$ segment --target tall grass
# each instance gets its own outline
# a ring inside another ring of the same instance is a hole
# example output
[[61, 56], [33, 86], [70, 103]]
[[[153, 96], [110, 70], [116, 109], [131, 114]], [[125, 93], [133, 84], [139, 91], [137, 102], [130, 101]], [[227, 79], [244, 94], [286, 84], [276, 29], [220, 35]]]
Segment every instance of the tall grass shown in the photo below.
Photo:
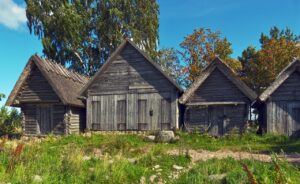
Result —
[[[204, 149], [215, 150], [224, 148], [228, 149], [241, 150], [250, 149], [258, 151], [273, 151], [277, 144], [290, 143], [289, 148], [292, 150], [298, 150], [292, 146], [298, 146], [298, 141], [290, 140], [285, 137], [268, 135], [261, 137], [254, 135], [235, 136], [220, 138], [212, 138], [207, 135], [189, 134], [179, 132], [178, 134], [181, 138], [179, 142], [171, 144], [144, 142], [142, 137], [138, 135], [93, 135], [90, 137], [86, 137], [79, 135], [73, 135], [62, 137], [49, 136], [40, 143], [37, 141], [30, 141], [23, 146], [11, 146], [9, 141], [1, 143], [0, 160], [0, 182], [21, 183], [37, 183], [35, 176], [39, 176], [42, 183], [124, 183], [139, 183], [141, 178], [145, 178], [145, 183], [150, 183], [150, 176], [156, 175], [155, 182], [161, 181], [167, 183], [217, 183], [209, 179], [209, 175], [222, 174], [226, 174], [224, 180], [227, 183], [237, 183], [237, 181], [242, 181], [239, 183], [249, 183], [249, 178], [239, 161], [230, 158], [221, 160], [213, 159], [206, 161], [197, 162], [192, 165], [188, 150], [191, 149]], [[291, 183], [300, 183], [299, 168], [288, 163], [279, 160], [274, 157], [273, 163], [264, 163], [252, 160], [242, 160], [258, 183], [274, 183], [278, 182]], [[168, 149], [175, 149], [182, 150], [181, 154], [176, 156], [167, 154]], [[184, 168], [180, 173], [172, 167], [174, 164]], [[95, 150], [100, 150], [100, 155], [95, 154]], [[179, 180], [172, 176], [178, 174]], [[158, 169], [154, 168], [159, 165]], [[247, 142], [247, 146], [243, 145]]]

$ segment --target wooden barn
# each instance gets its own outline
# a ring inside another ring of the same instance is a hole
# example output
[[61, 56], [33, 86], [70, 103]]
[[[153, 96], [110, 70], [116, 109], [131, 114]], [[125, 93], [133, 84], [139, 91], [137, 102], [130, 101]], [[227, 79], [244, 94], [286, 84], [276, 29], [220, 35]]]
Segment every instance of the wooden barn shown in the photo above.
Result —
[[95, 75], [82, 90], [81, 95], [87, 98], [87, 128], [96, 131], [119, 131], [154, 130], [169, 129], [178, 127], [179, 116], [178, 99], [182, 93], [182, 89], [166, 74], [162, 70], [161, 68], [133, 43], [129, 40], [125, 40], [110, 57]]
[[85, 128], [85, 104], [78, 98], [79, 92], [87, 82], [88, 79], [78, 74], [65, 69], [62, 65], [55, 63], [49, 60], [45, 60], [34, 54], [29, 60], [11, 93], [6, 103], [7, 106], [20, 107], [23, 118], [23, 129], [25, 134], [30, 135], [40, 135], [52, 133], [55, 134], [66, 134], [75, 133]]
[[215, 136], [223, 135], [231, 131], [238, 130], [239, 132], [243, 131], [245, 125], [249, 115], [251, 102], [256, 99], [256, 94], [239, 79], [231, 69], [218, 58], [215, 58], [204, 70], [200, 76], [196, 78], [196, 79], [189, 89], [183, 94], [179, 101], [180, 103], [185, 105], [184, 122], [184, 126], [189, 130], [197, 130], [203, 132], [207, 132]]
[[291, 63], [278, 75], [276, 79], [259, 97], [254, 104], [253, 107], [257, 108], [259, 112], [259, 121], [263, 132], [285, 134], [285, 135], [294, 136], [300, 135], [300, 72], [300, 60], [296, 60]]

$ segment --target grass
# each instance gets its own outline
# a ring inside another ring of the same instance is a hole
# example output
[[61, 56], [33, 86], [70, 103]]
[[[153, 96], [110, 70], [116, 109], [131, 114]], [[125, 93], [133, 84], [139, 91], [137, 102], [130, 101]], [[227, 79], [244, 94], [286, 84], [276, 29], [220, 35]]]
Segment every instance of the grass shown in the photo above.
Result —
[[261, 136], [253, 134], [235, 135], [230, 135], [220, 138], [214, 138], [204, 134], [196, 134], [180, 133], [181, 140], [179, 144], [185, 145], [187, 148], [194, 149], [203, 149], [207, 150], [214, 151], [221, 149], [227, 149], [237, 151], [242, 151], [265, 152], [269, 152], [267, 153], [277, 152], [277, 153], [282, 151], [290, 153], [291, 152], [296, 152], [300, 153], [300, 139], [290, 139], [286, 136], [282, 135], [274, 135], [268, 134]]
[[[199, 183], [234, 183], [252, 183], [248, 175], [242, 167], [242, 164], [244, 164], [248, 167], [249, 171], [254, 178], [254, 182], [261, 183], [293, 183], [295, 184], [300, 183], [300, 176], [299, 169], [294, 166], [282, 161], [276, 161], [276, 164], [280, 166], [280, 171], [276, 171], [274, 163], [266, 163], [250, 160], [237, 161], [231, 158], [221, 159], [222, 160], [213, 159], [206, 161], [199, 162], [188, 172], [184, 174], [176, 181], [173, 183], [183, 184], [190, 183], [188, 184]], [[224, 173], [225, 177], [219, 180], [213, 180], [208, 176], [215, 175], [219, 175]], [[279, 173], [282, 172], [282, 175]]]
[[[40, 179], [42, 183], [147, 183], [163, 181], [167, 183], [221, 183], [225, 181], [227, 183], [248, 183], [249, 179], [240, 162], [229, 158], [220, 160], [212, 159], [195, 163], [191, 163], [191, 158], [184, 153], [176, 156], [167, 154], [167, 150], [172, 149], [194, 149], [217, 150], [221, 149], [238, 150], [260, 152], [280, 152], [282, 148], [286, 152], [300, 152], [300, 140], [291, 140], [284, 136], [267, 135], [259, 136], [252, 134], [248, 134], [241, 136], [229, 136], [222, 138], [213, 138], [206, 135], [194, 134], [189, 134], [182, 132], [177, 132], [180, 137], [180, 141], [172, 144], [157, 144], [143, 141], [142, 137], [138, 135], [94, 135], [87, 137], [80, 135], [73, 135], [62, 137], [49, 136], [39, 143], [32, 140], [25, 143], [24, 147], [17, 146], [20, 141], [7, 141], [4, 145], [0, 144], [0, 183], [38, 183]], [[299, 172], [299, 168], [288, 163], [275, 160], [275, 163], [265, 163], [252, 160], [245, 160], [241, 163], [245, 163], [256, 179], [260, 183], [277, 183], [279, 177], [278, 173], [283, 173], [285, 183], [295, 183], [300, 176]], [[210, 180], [208, 175], [226, 173], [226, 177], [221, 181]], [[175, 171], [174, 164], [185, 168], [181, 171]], [[191, 170], [187, 169], [192, 166]]]

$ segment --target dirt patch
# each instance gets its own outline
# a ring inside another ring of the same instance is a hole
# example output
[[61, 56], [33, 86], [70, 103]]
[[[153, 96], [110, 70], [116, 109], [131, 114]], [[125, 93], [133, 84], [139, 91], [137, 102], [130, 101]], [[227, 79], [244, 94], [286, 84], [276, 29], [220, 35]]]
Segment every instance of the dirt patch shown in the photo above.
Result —
[[[205, 150], [188, 150], [188, 153], [191, 157], [193, 163], [199, 161], [205, 161], [213, 158], [222, 159], [230, 157], [237, 160], [250, 159], [252, 159], [264, 162], [272, 162], [271, 155], [267, 154], [257, 154], [246, 152], [238, 151], [236, 152], [228, 150], [209, 151]], [[300, 164], [300, 155], [299, 153], [295, 153], [293, 154], [284, 154], [278, 155], [279, 160], [280, 159], [284, 159], [294, 164]], [[183, 154], [182, 151], [178, 150], [169, 150], [167, 153], [171, 155], [179, 155]]]

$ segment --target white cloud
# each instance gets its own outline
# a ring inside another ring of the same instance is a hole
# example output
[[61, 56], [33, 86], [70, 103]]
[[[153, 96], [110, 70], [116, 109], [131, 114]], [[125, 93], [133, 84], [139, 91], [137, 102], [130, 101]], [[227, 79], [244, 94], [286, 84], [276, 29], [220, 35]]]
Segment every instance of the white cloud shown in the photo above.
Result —
[[1, 24], [11, 29], [15, 29], [16, 30], [20, 28], [25, 22], [26, 24], [26, 17], [25, 8], [17, 4], [12, 0], [0, 0], [0, 24]]

